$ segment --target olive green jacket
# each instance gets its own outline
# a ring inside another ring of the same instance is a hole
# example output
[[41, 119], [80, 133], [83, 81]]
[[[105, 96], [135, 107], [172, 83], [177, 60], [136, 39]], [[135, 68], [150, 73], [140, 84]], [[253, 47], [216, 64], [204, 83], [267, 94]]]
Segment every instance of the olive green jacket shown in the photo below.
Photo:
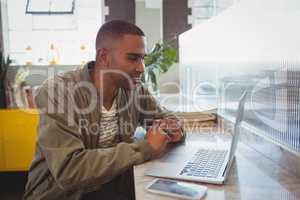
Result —
[[154, 157], [154, 151], [146, 140], [136, 141], [133, 138], [133, 134], [137, 126], [149, 126], [154, 118], [171, 117], [171, 114], [163, 111], [146, 89], [142, 87], [132, 90], [128, 90], [119, 89], [116, 99], [117, 103], [117, 112], [119, 116], [119, 130], [118, 137], [111, 147], [104, 148], [99, 145], [99, 131], [96, 127], [100, 124], [101, 116], [101, 96], [95, 92], [89, 74], [89, 66], [94, 63], [89, 63], [83, 67], [57, 76], [44, 82], [38, 90], [35, 100], [37, 106], [39, 110], [39, 123], [37, 131], [36, 151], [29, 172], [24, 199], [79, 199], [82, 194], [87, 192], [96, 190], [100, 188], [102, 184], [106, 183], [127, 170], [134, 165], [142, 163]]

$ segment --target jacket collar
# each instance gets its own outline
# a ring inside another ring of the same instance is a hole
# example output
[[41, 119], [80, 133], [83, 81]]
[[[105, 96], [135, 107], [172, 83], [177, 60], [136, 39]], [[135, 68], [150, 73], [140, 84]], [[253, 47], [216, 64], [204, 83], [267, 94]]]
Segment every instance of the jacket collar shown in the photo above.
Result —
[[83, 67], [81, 69], [82, 79], [85, 81], [93, 82], [91, 80], [90, 73], [90, 69], [91, 71], [95, 64], [95, 61], [91, 61], [83, 65]]

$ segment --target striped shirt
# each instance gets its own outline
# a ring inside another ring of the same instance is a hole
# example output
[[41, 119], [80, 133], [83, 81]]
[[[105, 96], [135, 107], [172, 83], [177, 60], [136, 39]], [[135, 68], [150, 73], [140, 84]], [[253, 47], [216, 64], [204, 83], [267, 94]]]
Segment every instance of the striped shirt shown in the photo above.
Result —
[[99, 143], [100, 147], [109, 147], [113, 145], [117, 139], [118, 131], [118, 119], [116, 101], [114, 101], [111, 108], [108, 111], [103, 105], [102, 108], [102, 112], [100, 126], [100, 132]]

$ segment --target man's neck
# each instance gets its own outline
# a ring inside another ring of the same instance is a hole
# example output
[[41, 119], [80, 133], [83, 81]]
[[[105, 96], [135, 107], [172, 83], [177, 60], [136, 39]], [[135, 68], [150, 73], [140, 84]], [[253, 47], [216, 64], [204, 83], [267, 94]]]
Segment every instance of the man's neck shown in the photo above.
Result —
[[111, 78], [104, 73], [101, 74], [100, 71], [98, 73], [93, 70], [93, 71], [90, 72], [90, 74], [92, 82], [96, 88], [97, 92], [97, 93], [101, 94], [101, 97], [103, 101], [103, 106], [108, 110], [110, 109], [112, 105], [117, 92], [118, 87], [115, 84]]

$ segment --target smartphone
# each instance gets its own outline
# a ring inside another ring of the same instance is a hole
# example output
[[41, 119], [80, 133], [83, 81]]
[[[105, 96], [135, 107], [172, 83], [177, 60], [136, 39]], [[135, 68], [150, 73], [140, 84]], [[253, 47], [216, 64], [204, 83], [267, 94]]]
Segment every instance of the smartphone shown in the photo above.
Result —
[[152, 181], [146, 188], [146, 190], [153, 193], [165, 195], [184, 199], [193, 200], [198, 200], [205, 196], [205, 195], [207, 191], [207, 187], [199, 185], [180, 181], [164, 179], [157, 178]]

